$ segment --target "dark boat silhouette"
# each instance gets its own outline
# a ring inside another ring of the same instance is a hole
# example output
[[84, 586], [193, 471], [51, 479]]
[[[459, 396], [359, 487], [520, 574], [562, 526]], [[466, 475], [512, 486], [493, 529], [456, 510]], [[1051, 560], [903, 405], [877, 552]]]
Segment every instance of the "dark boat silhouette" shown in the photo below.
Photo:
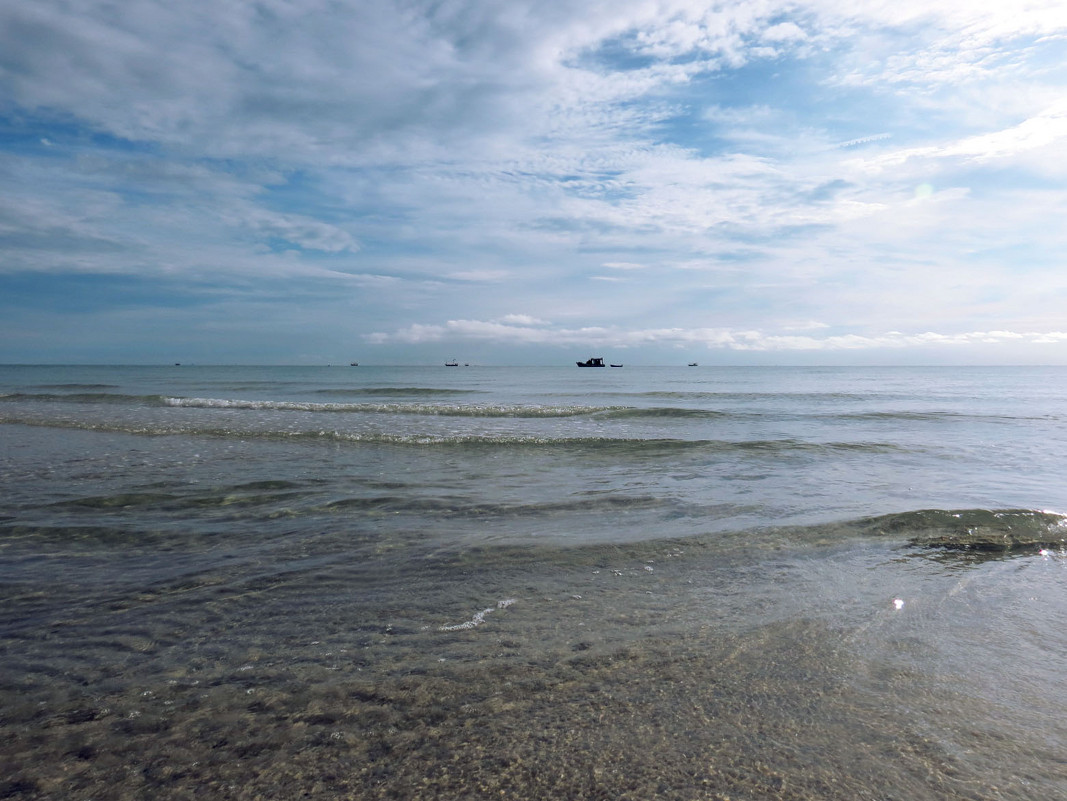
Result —
[[606, 366], [602, 357], [592, 357], [584, 362], [576, 362], [577, 366], [582, 367], [604, 367]]

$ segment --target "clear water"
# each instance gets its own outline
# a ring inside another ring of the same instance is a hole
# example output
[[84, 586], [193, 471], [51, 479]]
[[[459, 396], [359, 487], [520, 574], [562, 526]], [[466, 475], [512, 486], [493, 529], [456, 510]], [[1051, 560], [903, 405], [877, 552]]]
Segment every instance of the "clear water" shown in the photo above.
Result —
[[1065, 557], [1067, 370], [1055, 368], [520, 368], [10, 367], [0, 370], [0, 795], [21, 798], [459, 798], [1006, 799], [1067, 798]]

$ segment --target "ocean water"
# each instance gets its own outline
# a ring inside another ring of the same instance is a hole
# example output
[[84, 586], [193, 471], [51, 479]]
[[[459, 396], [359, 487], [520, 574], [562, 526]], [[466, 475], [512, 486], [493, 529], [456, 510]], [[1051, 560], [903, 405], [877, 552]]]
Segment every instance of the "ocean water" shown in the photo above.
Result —
[[1067, 369], [1057, 368], [96, 367], [3, 366], [0, 374], [0, 797], [26, 799], [958, 799], [1067, 799]]

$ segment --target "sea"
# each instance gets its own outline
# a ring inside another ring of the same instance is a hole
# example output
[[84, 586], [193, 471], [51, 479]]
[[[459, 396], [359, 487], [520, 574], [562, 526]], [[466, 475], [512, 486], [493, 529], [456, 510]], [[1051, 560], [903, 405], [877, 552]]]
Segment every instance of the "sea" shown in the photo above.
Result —
[[567, 366], [0, 366], [0, 799], [654, 799], [874, 801], [1067, 799], [1067, 367], [579, 367]]

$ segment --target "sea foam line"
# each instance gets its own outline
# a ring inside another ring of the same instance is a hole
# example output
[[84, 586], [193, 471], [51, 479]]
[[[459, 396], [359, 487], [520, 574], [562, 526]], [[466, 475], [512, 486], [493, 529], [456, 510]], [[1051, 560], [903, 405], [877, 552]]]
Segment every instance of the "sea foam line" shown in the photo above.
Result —
[[495, 607], [490, 607], [475, 613], [472, 619], [458, 624], [440, 626], [440, 630], [448, 632], [473, 629], [485, 622], [485, 616], [497, 609], [503, 609], [515, 603], [515, 598], [500, 600]]
[[612, 410], [616, 407], [556, 406], [502, 405], [440, 404], [308, 402], [295, 401], [168, 397], [163, 397], [161, 402], [166, 406], [188, 408], [269, 411], [323, 412], [346, 413], [379, 413], [431, 416], [544, 418], [585, 416]]

